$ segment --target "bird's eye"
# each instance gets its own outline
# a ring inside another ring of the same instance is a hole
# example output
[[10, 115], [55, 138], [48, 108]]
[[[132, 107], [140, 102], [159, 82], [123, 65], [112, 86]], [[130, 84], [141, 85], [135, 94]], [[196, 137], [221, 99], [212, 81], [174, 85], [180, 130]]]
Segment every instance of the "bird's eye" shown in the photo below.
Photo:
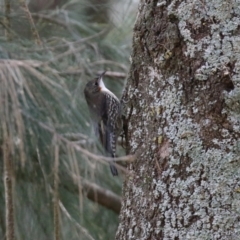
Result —
[[97, 86], [98, 86], [98, 83], [96, 81], [94, 85]]

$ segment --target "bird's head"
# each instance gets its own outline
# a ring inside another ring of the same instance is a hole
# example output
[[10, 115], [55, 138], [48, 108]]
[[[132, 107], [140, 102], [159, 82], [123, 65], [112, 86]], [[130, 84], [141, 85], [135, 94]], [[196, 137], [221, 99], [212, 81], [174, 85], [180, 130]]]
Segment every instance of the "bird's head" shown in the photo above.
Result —
[[103, 77], [106, 72], [105, 70], [103, 73], [99, 75], [100, 76], [92, 80], [87, 83], [84, 91], [86, 92], [84, 93], [88, 93], [91, 94], [99, 92], [103, 89], [105, 89], [105, 86], [103, 81]]

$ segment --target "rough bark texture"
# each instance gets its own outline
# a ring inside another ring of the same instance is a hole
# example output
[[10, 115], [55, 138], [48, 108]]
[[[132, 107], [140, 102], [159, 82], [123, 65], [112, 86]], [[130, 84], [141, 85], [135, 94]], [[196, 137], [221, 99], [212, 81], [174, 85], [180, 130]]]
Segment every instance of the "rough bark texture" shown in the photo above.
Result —
[[135, 24], [133, 42], [133, 51], [130, 75], [123, 98], [127, 101], [128, 151], [137, 156], [137, 160], [128, 167], [132, 174], [126, 179], [124, 187], [124, 196], [120, 218], [120, 223], [117, 234], [115, 239], [158, 239], [197, 239], [240, 239], [240, 196], [239, 192], [240, 178], [240, 70], [240, 2], [231, 0], [227, 1], [217, 0], [203, 1], [186, 0], [182, 1], [141, 0], [139, 7], [139, 13]]

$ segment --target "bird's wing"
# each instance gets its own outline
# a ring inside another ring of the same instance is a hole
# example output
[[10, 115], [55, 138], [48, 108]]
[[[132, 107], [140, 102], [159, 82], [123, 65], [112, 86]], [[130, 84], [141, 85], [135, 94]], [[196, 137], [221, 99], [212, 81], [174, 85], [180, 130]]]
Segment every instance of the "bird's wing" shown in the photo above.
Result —
[[103, 97], [105, 98], [101, 99], [102, 104], [100, 110], [100, 114], [101, 118], [99, 122], [98, 123], [98, 135], [101, 143], [105, 150], [106, 151], [108, 152], [108, 139], [107, 128], [108, 116], [107, 105], [106, 96]]
[[107, 131], [107, 141], [108, 147], [107, 151], [111, 154], [111, 157], [115, 157], [116, 155], [116, 144], [118, 133], [118, 120], [120, 108], [119, 100], [116, 98], [111, 97], [107, 102], [109, 105], [108, 107], [107, 105], [108, 112]]
[[117, 136], [118, 134], [117, 129], [121, 129], [119, 126], [120, 107], [118, 99], [112, 97], [107, 94], [105, 95], [106, 94], [102, 95], [105, 96], [101, 99], [102, 105], [101, 103], [100, 114], [101, 118], [97, 125], [97, 133], [102, 144], [105, 150], [111, 157], [115, 157], [116, 153], [116, 146]]

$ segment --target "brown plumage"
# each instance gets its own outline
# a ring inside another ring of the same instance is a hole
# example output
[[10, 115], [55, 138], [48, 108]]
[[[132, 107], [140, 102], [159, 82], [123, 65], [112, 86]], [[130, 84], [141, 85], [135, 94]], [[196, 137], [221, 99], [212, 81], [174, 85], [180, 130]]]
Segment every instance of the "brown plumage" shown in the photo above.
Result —
[[[105, 72], [99, 76], [99, 77], [88, 82], [84, 90], [85, 98], [87, 102], [89, 109], [95, 132], [108, 155], [112, 157], [116, 157], [116, 146], [117, 138], [122, 128], [121, 111], [121, 107], [119, 99], [109, 90], [105, 86], [102, 79]], [[115, 176], [119, 174], [114, 164], [110, 164], [111, 173]]]

